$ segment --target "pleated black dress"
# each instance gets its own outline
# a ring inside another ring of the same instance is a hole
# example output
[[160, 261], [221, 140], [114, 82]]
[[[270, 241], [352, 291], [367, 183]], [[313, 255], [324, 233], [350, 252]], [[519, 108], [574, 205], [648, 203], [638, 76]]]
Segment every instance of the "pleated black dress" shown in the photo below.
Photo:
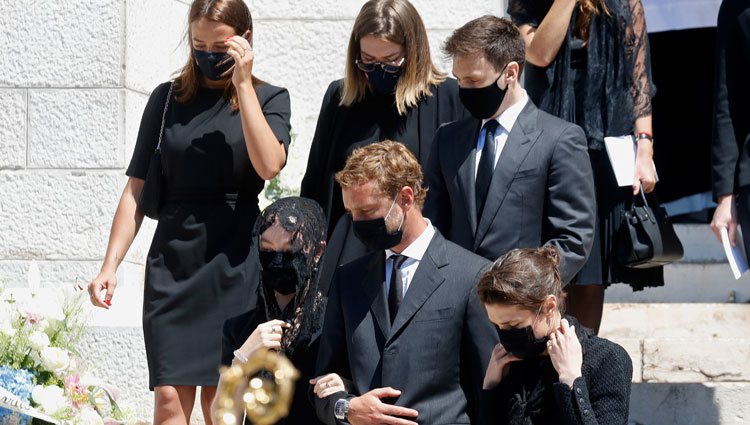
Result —
[[[147, 258], [143, 310], [143, 326], [149, 372], [149, 388], [164, 385], [213, 386], [218, 384], [217, 360], [221, 355], [222, 327], [226, 319], [247, 311], [255, 305], [258, 276], [257, 248], [251, 237], [254, 223], [259, 211], [257, 198], [264, 184], [251, 165], [243, 136], [239, 111], [233, 111], [221, 89], [200, 88], [196, 98], [188, 103], [178, 103], [171, 97], [165, 122], [165, 131], [161, 149], [167, 195]], [[144, 112], [134, 153], [126, 175], [145, 179], [152, 153], [156, 146], [169, 83], [164, 83], [153, 91]], [[287, 90], [263, 83], [255, 87], [263, 112], [276, 137], [287, 149], [290, 142], [290, 104]]]

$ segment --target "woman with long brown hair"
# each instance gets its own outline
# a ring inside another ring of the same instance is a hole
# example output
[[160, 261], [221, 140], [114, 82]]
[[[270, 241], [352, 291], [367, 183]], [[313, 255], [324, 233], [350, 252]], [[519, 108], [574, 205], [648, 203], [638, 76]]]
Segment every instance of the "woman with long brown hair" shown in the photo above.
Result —
[[115, 302], [116, 272], [139, 229], [144, 215], [138, 204], [154, 150], [160, 149], [165, 184], [157, 227], [146, 262], [143, 314], [143, 327], [149, 371], [149, 385], [155, 394], [154, 423], [159, 424], [189, 424], [197, 387], [201, 387], [201, 403], [206, 421], [210, 424], [209, 408], [218, 380], [217, 364], [221, 355], [221, 330], [226, 319], [246, 311], [255, 305], [258, 276], [258, 253], [252, 237], [253, 225], [259, 212], [257, 197], [265, 182], [277, 175], [285, 163], [290, 137], [290, 104], [287, 90], [267, 84], [253, 77], [252, 20], [250, 12], [242, 0], [195, 0], [190, 7], [188, 22], [188, 42], [191, 47], [187, 63], [174, 80], [160, 85], [152, 92], [144, 112], [133, 156], [126, 173], [129, 177], [115, 215], [102, 271], [89, 286], [90, 301], [97, 307], [107, 308]]
[[457, 83], [437, 68], [432, 59], [426, 29], [418, 12], [408, 0], [370, 0], [363, 5], [355, 20], [349, 41], [343, 79], [332, 82], [329, 86], [323, 100], [301, 188], [301, 196], [313, 199], [320, 203], [326, 215], [328, 226], [329, 244], [320, 271], [322, 289], [326, 290], [336, 267], [366, 253], [366, 249], [353, 234], [350, 217], [345, 214], [340, 186], [334, 181], [334, 174], [343, 168], [346, 160], [355, 149], [381, 140], [395, 140], [405, 145], [424, 167], [427, 161], [436, 130], [442, 124], [466, 117], [468, 113], [459, 100]]
[[[623, 282], [631, 285], [635, 290], [664, 285], [662, 268], [630, 269], [618, 262], [614, 250], [615, 242], [624, 209], [641, 187], [647, 192], [653, 191], [656, 183], [653, 155], [651, 100], [655, 90], [651, 81], [649, 50], [645, 19], [641, 0], [509, 0], [508, 12], [525, 37], [527, 62], [525, 84], [529, 96], [541, 109], [581, 126], [586, 133], [596, 189], [598, 213], [594, 244], [587, 262], [568, 288], [570, 312], [587, 326], [597, 331], [601, 321], [605, 287], [612, 283]], [[634, 135], [638, 142], [633, 187], [619, 187], [604, 147], [604, 137]]]

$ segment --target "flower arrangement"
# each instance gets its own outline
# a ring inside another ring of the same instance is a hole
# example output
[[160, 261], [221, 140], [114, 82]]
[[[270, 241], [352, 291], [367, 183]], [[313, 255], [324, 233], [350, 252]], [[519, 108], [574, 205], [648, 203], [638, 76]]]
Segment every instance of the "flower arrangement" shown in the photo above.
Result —
[[30, 294], [11, 294], [0, 287], [0, 423], [20, 424], [36, 423], [45, 422], [72, 424], [125, 424], [125, 415], [116, 403], [117, 393], [115, 389], [90, 375], [76, 348], [85, 332], [83, 309], [85, 298], [82, 292], [73, 289], [61, 290], [46, 287], [43, 291], [33, 287]]

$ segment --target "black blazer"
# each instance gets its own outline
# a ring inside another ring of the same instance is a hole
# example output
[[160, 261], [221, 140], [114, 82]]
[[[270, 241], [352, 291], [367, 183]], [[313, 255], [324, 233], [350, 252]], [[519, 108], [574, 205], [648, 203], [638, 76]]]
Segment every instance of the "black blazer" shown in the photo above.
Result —
[[712, 147], [712, 160], [713, 192], [715, 198], [725, 195], [738, 193], [740, 187], [750, 185], [750, 0], [724, 0], [721, 6], [718, 19], [715, 94], [714, 136]]
[[481, 128], [481, 121], [475, 118], [465, 119], [444, 125], [438, 131], [425, 172], [425, 180], [429, 189], [424, 210], [426, 215], [451, 241], [492, 261], [514, 248], [537, 247], [548, 243], [555, 246], [561, 254], [561, 273], [564, 281], [569, 282], [585, 263], [593, 242], [596, 202], [592, 170], [588, 155], [586, 138], [581, 128], [541, 111], [530, 100], [519, 116], [508, 137], [494, 172], [482, 216], [477, 218], [475, 196], [475, 160], [476, 144]]
[[481, 406], [481, 418], [486, 424], [561, 425], [626, 425], [628, 421], [632, 373], [632, 362], [628, 354], [621, 346], [608, 340], [597, 337], [591, 330], [582, 326], [571, 316], [566, 317], [575, 328], [578, 338], [581, 343], [583, 356], [582, 376], [574, 381], [573, 388], [559, 382], [559, 377], [548, 356], [540, 356], [536, 358], [510, 363], [508, 374], [496, 389], [482, 391]]
[[445, 240], [437, 231], [415, 273], [392, 327], [389, 319], [384, 287], [385, 260], [383, 251], [373, 252], [341, 267], [336, 274], [330, 292], [315, 374], [336, 373], [353, 382], [351, 394], [339, 393], [315, 401], [318, 418], [329, 425], [337, 424], [332, 410], [337, 399], [364, 394], [374, 388], [390, 386], [401, 391], [401, 396], [390, 402], [419, 411], [418, 424], [458, 424], [477, 423], [479, 397], [484, 373], [494, 346], [499, 340], [474, 289], [478, 274], [489, 262]]

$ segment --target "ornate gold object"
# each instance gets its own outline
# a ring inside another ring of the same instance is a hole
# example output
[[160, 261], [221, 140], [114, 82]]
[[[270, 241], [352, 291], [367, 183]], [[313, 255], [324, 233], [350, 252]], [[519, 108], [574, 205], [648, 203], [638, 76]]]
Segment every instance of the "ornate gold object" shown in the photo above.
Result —
[[218, 425], [240, 425], [243, 418], [241, 413], [243, 407], [250, 421], [257, 425], [271, 425], [288, 415], [296, 381], [299, 377], [299, 373], [285, 356], [272, 351], [262, 350], [257, 352], [243, 365], [235, 365], [228, 368], [222, 368], [221, 374], [224, 381], [222, 391], [216, 394], [217, 400], [216, 416]]

